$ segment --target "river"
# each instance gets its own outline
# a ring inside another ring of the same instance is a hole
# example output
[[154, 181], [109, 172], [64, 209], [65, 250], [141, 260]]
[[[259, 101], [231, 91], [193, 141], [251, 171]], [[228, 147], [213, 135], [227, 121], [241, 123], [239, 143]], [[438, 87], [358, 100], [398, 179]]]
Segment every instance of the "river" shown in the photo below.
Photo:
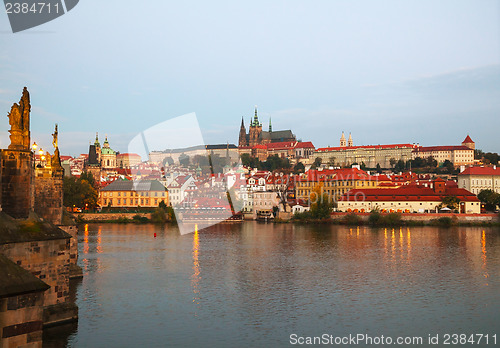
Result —
[[73, 284], [75, 301], [79, 307], [79, 323], [45, 331], [44, 346], [97, 347], [290, 347], [291, 338], [330, 335], [337, 337], [360, 334], [391, 337], [423, 337], [425, 346], [429, 336], [439, 335], [439, 347], [447, 334], [489, 334], [489, 345], [484, 340], [471, 346], [492, 346], [493, 334], [500, 341], [500, 230], [496, 228], [462, 227], [444, 229], [425, 227], [386, 229], [324, 225], [267, 224], [252, 222], [221, 224], [193, 234], [181, 236], [174, 226], [122, 224], [92, 224], [83, 226], [79, 233], [79, 261], [85, 277]]

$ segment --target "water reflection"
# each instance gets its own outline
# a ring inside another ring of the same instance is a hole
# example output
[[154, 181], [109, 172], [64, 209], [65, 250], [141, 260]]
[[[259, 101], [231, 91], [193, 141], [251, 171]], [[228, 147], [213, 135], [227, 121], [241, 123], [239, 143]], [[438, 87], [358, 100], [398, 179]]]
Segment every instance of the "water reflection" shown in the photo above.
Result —
[[288, 335], [293, 332], [311, 335], [327, 332], [338, 335], [364, 331], [373, 335], [425, 335], [463, 327], [465, 331], [494, 332], [500, 301], [500, 279], [492, 275], [500, 275], [500, 235], [497, 230], [472, 228], [439, 229], [433, 228], [378, 229], [323, 225], [265, 224], [246, 222], [241, 224], [221, 224], [183, 236], [172, 226], [102, 224], [85, 226], [80, 237], [80, 263], [84, 268], [85, 276], [78, 288], [77, 303], [81, 309], [77, 332], [69, 337], [69, 346], [199, 346], [202, 341], [204, 346], [288, 346]]
[[197, 224], [195, 227], [195, 231], [193, 235], [193, 249], [192, 253], [193, 257], [193, 272], [191, 284], [193, 291], [193, 303], [199, 306], [199, 299], [200, 301], [199, 292], [200, 273], [199, 256], [199, 234]]

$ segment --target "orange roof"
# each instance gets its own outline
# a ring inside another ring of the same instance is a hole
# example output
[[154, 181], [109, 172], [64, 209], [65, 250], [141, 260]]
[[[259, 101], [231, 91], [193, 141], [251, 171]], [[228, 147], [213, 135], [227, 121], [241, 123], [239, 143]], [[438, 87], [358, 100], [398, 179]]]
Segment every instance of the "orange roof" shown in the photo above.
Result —
[[296, 141], [289, 141], [285, 142], [267, 143], [267, 149], [270, 150], [274, 150], [287, 149], [294, 148], [296, 144]]
[[373, 145], [363, 146], [341, 147], [333, 147], [319, 148], [315, 151], [321, 152], [326, 151], [339, 151], [349, 149], [386, 149], [407, 148], [411, 148], [416, 147], [412, 144], [392, 144], [388, 145]]
[[313, 144], [311, 144], [313, 143], [309, 141], [307, 142], [300, 142], [294, 147], [297, 148], [310, 148], [314, 149], [315, 148]]
[[342, 198], [343, 201], [359, 201], [361, 196], [366, 201], [441, 201], [444, 196], [457, 196], [461, 201], [474, 202], [479, 202], [479, 199], [473, 194], [467, 190], [458, 188], [453, 185], [446, 185], [444, 194], [438, 194], [431, 188], [420, 185], [412, 184], [393, 189], [380, 188], [376, 189], [354, 189], [345, 194]]
[[426, 152], [443, 151], [447, 151], [464, 150], [468, 150], [473, 151], [473, 150], [465, 146], [459, 145], [461, 146], [435, 146], [423, 147], [421, 146], [413, 150], [413, 152]]
[[469, 135], [467, 135], [467, 137], [465, 139], [462, 143], [473, 143], [475, 142], [471, 139]]
[[496, 175], [500, 175], [500, 167], [487, 167], [481, 166], [483, 167], [469, 167], [459, 174], [460, 175], [486, 175], [491, 176]]

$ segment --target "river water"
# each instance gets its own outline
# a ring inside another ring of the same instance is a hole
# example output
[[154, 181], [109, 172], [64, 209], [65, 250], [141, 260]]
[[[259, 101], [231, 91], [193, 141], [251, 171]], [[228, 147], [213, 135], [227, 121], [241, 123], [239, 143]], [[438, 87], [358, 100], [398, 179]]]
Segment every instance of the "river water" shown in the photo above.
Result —
[[489, 334], [489, 345], [484, 341], [469, 346], [493, 346], [493, 334], [500, 346], [500, 229], [471, 227], [444, 229], [424, 227], [378, 229], [325, 225], [264, 224], [255, 222], [220, 224], [209, 229], [181, 236], [175, 227], [169, 226], [122, 224], [92, 224], [84, 226], [79, 233], [79, 261], [85, 277], [74, 284], [74, 294], [80, 315], [78, 324], [48, 330], [44, 337], [44, 346], [97, 347], [290, 347], [291, 337], [308, 337], [326, 334], [340, 337], [365, 333], [371, 337], [423, 337], [423, 346], [428, 346], [427, 337], [439, 335], [439, 346], [444, 345], [444, 334]]

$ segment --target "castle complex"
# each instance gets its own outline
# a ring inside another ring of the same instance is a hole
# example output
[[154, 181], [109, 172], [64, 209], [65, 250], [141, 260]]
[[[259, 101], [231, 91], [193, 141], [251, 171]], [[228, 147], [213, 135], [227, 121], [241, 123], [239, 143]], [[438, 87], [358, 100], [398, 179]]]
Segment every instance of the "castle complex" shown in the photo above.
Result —
[[256, 106], [253, 120], [250, 121], [249, 130], [247, 134], [243, 119], [242, 118], [239, 136], [239, 147], [253, 147], [257, 145], [264, 145], [264, 144], [281, 142], [296, 141], [295, 135], [289, 130], [273, 131], [272, 129], [271, 118], [269, 121], [269, 126], [268, 131], [262, 131], [262, 123], [259, 122], [257, 111], [257, 107]]

